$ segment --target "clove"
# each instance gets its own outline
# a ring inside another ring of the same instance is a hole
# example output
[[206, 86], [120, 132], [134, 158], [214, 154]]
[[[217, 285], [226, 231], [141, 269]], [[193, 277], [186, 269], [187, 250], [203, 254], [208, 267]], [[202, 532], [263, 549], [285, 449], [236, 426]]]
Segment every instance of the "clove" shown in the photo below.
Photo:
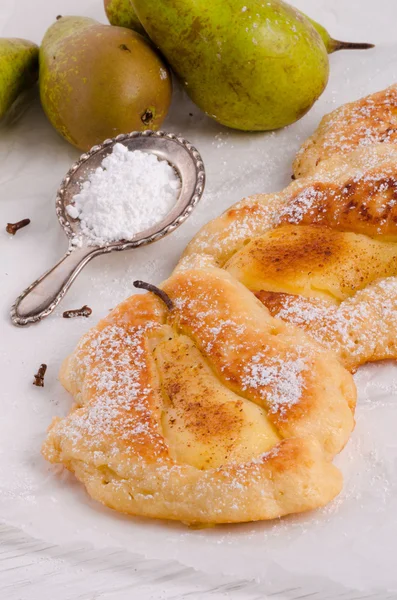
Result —
[[33, 385], [37, 386], [38, 387], [44, 387], [44, 379], [47, 368], [47, 364], [41, 364], [41, 365], [38, 371], [34, 376], [34, 380]]
[[64, 312], [63, 314], [63, 318], [67, 318], [67, 319], [71, 318], [80, 317], [89, 317], [92, 313], [92, 309], [86, 305], [83, 306], [83, 307], [79, 309], [69, 310]]
[[133, 283], [134, 287], [146, 290], [153, 293], [159, 297], [166, 305], [169, 311], [172, 311], [174, 307], [174, 303], [170, 298], [164, 291], [157, 287], [152, 284], [137, 280]]
[[7, 234], [8, 233], [12, 235], [15, 235], [18, 230], [23, 228], [29, 225], [31, 221], [29, 220], [31, 219], [24, 219], [16, 223], [8, 223], [6, 227]]

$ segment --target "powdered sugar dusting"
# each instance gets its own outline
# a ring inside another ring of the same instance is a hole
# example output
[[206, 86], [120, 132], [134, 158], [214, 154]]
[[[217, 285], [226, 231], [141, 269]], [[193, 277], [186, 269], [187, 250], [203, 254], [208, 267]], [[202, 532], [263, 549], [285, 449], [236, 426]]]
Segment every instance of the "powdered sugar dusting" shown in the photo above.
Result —
[[105, 157], [101, 166], [96, 169], [82, 185], [80, 193], [73, 198], [74, 204], [67, 207], [68, 214], [74, 219], [80, 219], [81, 232], [91, 245], [102, 246], [119, 240], [129, 240], [160, 222], [171, 210], [175, 204], [180, 191], [180, 181], [174, 169], [164, 160], [159, 160], [156, 155], [139, 151], [130, 151], [123, 144], [117, 143], [114, 147], [112, 153]]
[[81, 347], [84, 348], [83, 354], [78, 350], [75, 358], [77, 369], [69, 372], [79, 386], [83, 385], [85, 397], [90, 398], [90, 403], [84, 410], [72, 413], [69, 418], [61, 422], [59, 432], [75, 445], [83, 439], [85, 445], [94, 448], [101, 447], [105, 437], [109, 436], [128, 444], [133, 438], [135, 444], [149, 436], [154, 452], [158, 441], [152, 432], [155, 421], [152, 412], [153, 408], [150, 397], [153, 392], [147, 377], [147, 359], [144, 349], [144, 343], [147, 333], [158, 325], [149, 321], [146, 325], [130, 332], [117, 325], [109, 325], [90, 339], [83, 338]]
[[[298, 197], [281, 210], [276, 219], [280, 222], [286, 220], [292, 224], [298, 224], [302, 222], [305, 216], [306, 216], [320, 207], [324, 200], [324, 193], [313, 186], [308, 186], [299, 193]], [[326, 207], [324, 206], [324, 212], [326, 212]]]
[[316, 133], [304, 143], [297, 156], [294, 166], [295, 173], [298, 177], [306, 176], [311, 172], [323, 161], [336, 154], [346, 154], [360, 147], [366, 148], [376, 144], [397, 144], [397, 121], [396, 117], [397, 97], [397, 86], [393, 85], [385, 90], [374, 94], [355, 102], [344, 105], [325, 117]]
[[346, 230], [369, 235], [396, 235], [397, 205], [397, 179], [395, 165], [397, 158], [397, 147], [378, 145], [352, 152], [346, 157], [335, 156], [323, 163], [312, 177], [298, 181], [284, 192], [287, 202], [280, 209], [275, 221], [276, 225], [281, 223], [325, 225], [340, 230]]
[[232, 293], [238, 297], [239, 289], [234, 287], [230, 290], [229, 283], [216, 289], [210, 284], [206, 286], [203, 279], [197, 281], [193, 274], [191, 282], [194, 288], [194, 296], [181, 294], [178, 298], [177, 307], [181, 312], [182, 326], [187, 325], [189, 331], [202, 349], [209, 357], [210, 362], [221, 374], [224, 382], [234, 390], [241, 389], [243, 397], [247, 398], [259, 405], [270, 415], [276, 415], [279, 423], [288, 418], [288, 411], [304, 399], [308, 381], [311, 377], [309, 365], [313, 365], [315, 352], [311, 342], [305, 344], [303, 339], [295, 339], [294, 349], [290, 345], [290, 339], [284, 340], [284, 334], [271, 335], [273, 321], [268, 322], [266, 314], [258, 314], [251, 304], [244, 305], [243, 298], [241, 307], [233, 298]]
[[354, 369], [368, 360], [379, 360], [395, 357], [397, 350], [396, 334], [397, 328], [397, 277], [390, 277], [375, 282], [338, 306], [323, 299], [288, 295], [283, 296], [280, 305], [274, 310], [269, 306], [273, 315], [304, 329], [318, 341], [336, 352], [348, 368]]
[[245, 366], [242, 381], [245, 391], [249, 388], [258, 389], [261, 397], [265, 399], [269, 407], [270, 412], [284, 415], [288, 409], [297, 404], [301, 399], [304, 388], [304, 382], [302, 374], [307, 368], [303, 358], [290, 356], [282, 357], [272, 357], [266, 356], [262, 350], [252, 357], [251, 361]]

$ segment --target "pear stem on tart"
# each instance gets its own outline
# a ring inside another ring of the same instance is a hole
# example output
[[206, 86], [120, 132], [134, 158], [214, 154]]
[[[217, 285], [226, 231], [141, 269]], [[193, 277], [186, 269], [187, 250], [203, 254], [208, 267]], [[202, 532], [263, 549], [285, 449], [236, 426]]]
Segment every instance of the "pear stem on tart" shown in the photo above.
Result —
[[138, 280], [133, 283], [134, 287], [139, 289], [143, 289], [153, 293], [161, 299], [167, 307], [169, 311], [172, 311], [174, 307], [174, 304], [166, 292], [165, 292], [159, 288], [152, 284]]

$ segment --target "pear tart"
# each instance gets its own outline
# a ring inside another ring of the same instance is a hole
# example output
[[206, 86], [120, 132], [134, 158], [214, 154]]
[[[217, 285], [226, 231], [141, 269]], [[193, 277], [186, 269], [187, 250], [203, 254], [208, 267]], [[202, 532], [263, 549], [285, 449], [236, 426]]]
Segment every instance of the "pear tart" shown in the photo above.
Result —
[[178, 271], [162, 286], [172, 302], [171, 310], [152, 293], [134, 296], [122, 304], [85, 336], [63, 366], [60, 380], [75, 399], [74, 409], [67, 418], [53, 420], [43, 450], [44, 456], [53, 463], [62, 463], [84, 483], [90, 495], [111, 508], [130, 514], [180, 520], [190, 523], [227, 523], [268, 519], [325, 505], [341, 490], [342, 476], [330, 460], [345, 446], [354, 425], [355, 387], [351, 376], [334, 356], [298, 328], [274, 318], [250, 291], [223, 269], [210, 268]]
[[363, 363], [397, 356], [397, 146], [376, 143], [343, 156], [337, 154], [322, 162], [312, 175], [295, 181], [281, 193], [255, 196], [242, 201], [205, 227], [190, 244], [180, 262], [179, 269], [200, 265], [215, 265], [226, 270], [253, 292], [269, 309], [273, 315], [299, 326], [336, 353], [346, 367], [353, 371]]

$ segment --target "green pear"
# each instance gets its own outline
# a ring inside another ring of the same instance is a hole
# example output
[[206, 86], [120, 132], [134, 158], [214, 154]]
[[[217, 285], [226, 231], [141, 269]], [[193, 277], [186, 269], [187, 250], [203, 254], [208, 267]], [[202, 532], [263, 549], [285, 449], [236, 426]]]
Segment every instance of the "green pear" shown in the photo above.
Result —
[[38, 63], [39, 49], [34, 43], [27, 40], [0, 38], [0, 120], [8, 111], [22, 92], [30, 87], [37, 81], [38, 75]]
[[[110, 23], [113, 25], [126, 27], [145, 35], [145, 31], [141, 23], [132, 6], [131, 0], [104, 0], [105, 10]], [[361, 50], [374, 48], [374, 44], [368, 43], [360, 43], [342, 42], [331, 37], [326, 28], [306, 15], [304, 15], [311, 23], [321, 36], [329, 54], [339, 50], [350, 49]]]
[[328, 53], [331, 54], [336, 51], [341, 50], [353, 49], [354, 50], [362, 50], [374, 48], [374, 44], [368, 43], [360, 43], [344, 42], [337, 40], [333, 39], [326, 29], [325, 27], [305, 15], [304, 15], [318, 32], [323, 40], [323, 41]]
[[187, 92], [195, 103], [210, 116], [223, 125], [242, 130], [273, 130], [293, 123], [307, 112], [322, 93], [327, 83], [329, 74], [329, 62], [325, 46], [319, 34], [302, 14], [280, 0], [251, 0], [246, 3], [241, 0], [146, 0], [131, 0], [137, 15], [151, 39], [162, 52], [184, 85]]
[[131, 4], [130, 0], [104, 0], [104, 5], [106, 14], [111, 25], [129, 28], [145, 36], [145, 31], [136, 14]]
[[137, 130], [158, 129], [166, 116], [171, 102], [172, 92], [171, 76], [163, 61], [152, 47], [142, 36], [128, 29], [101, 24], [89, 17], [62, 17], [52, 25], [45, 35], [40, 51], [40, 96], [45, 113], [56, 130], [67, 140], [82, 150], [87, 150], [107, 138]]

